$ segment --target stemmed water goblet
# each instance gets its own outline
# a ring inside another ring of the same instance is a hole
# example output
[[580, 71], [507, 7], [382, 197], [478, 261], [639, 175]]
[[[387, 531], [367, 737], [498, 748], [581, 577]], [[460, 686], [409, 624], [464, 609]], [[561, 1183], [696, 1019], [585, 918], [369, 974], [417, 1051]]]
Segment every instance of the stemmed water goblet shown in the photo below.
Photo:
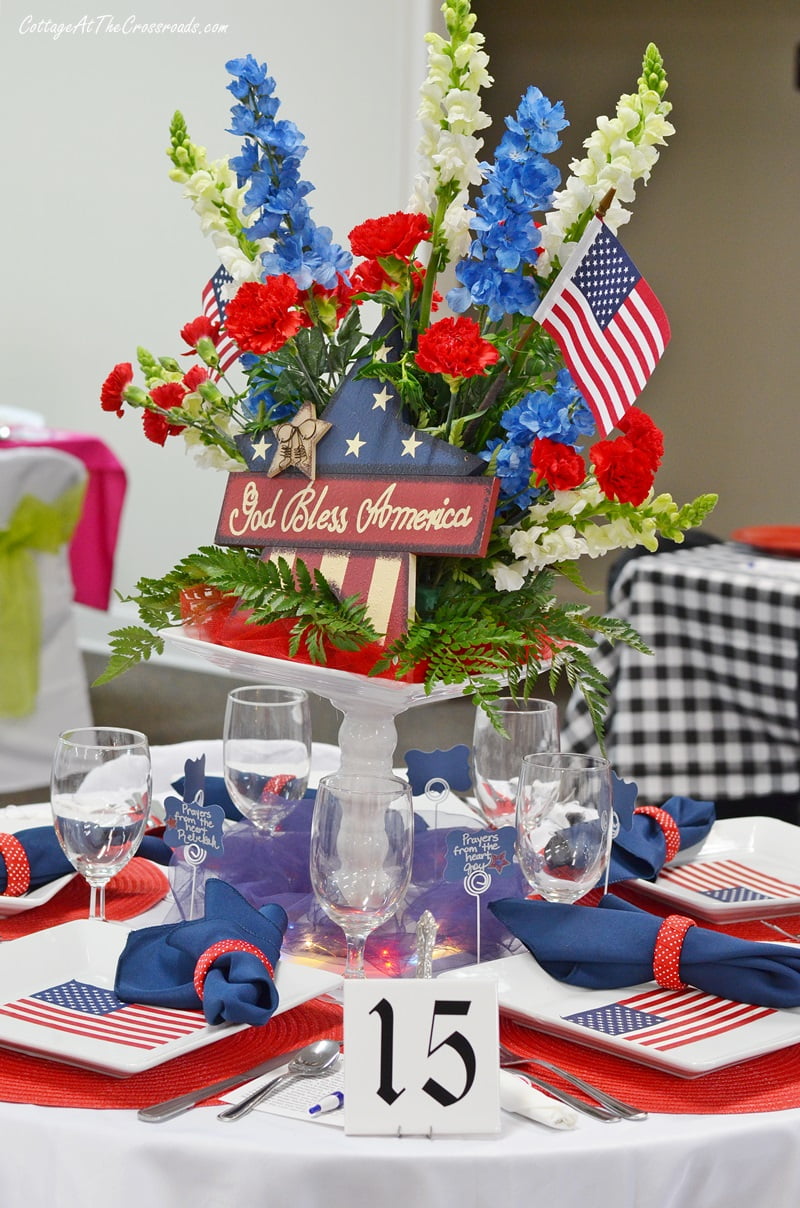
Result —
[[410, 882], [413, 851], [413, 811], [410, 785], [395, 776], [332, 774], [320, 780], [313, 809], [310, 845], [310, 876], [316, 898], [327, 916], [343, 930], [346, 940], [345, 977], [364, 977], [364, 948], [369, 934], [397, 912]]
[[105, 920], [105, 887], [109, 880], [128, 863], [138, 849], [147, 824], [151, 797], [151, 766], [148, 739], [141, 732], [113, 727], [88, 727], [65, 731], [59, 736], [53, 758], [51, 776], [51, 807], [55, 832], [66, 857], [91, 886], [89, 917]]
[[311, 756], [311, 723], [309, 699], [306, 692], [300, 689], [268, 685], [237, 687], [228, 694], [223, 730], [223, 758], [225, 783], [234, 804], [263, 834], [271, 835], [305, 792], [308, 784]]
[[611, 766], [605, 758], [573, 753], [532, 753], [522, 761], [516, 805], [516, 852], [522, 872], [532, 889], [546, 900], [573, 904], [598, 883], [607, 867], [612, 837], [613, 797]]
[[520, 766], [524, 757], [538, 752], [559, 751], [558, 709], [554, 701], [535, 698], [528, 699], [504, 697], [493, 703], [499, 712], [502, 733], [484, 709], [478, 708], [474, 721], [472, 747], [472, 776], [474, 793], [485, 821], [492, 825], [513, 824]]

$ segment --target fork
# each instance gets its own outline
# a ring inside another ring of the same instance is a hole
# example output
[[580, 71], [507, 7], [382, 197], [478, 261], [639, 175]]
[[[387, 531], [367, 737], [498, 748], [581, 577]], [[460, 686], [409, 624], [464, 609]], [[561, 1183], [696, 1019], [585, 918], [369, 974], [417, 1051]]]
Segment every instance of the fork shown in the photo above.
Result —
[[784, 936], [785, 937], [794, 941], [800, 940], [800, 935], [788, 931], [781, 927], [777, 923], [763, 919], [759, 920], [760, 924], [769, 928]]
[[500, 1042], [499, 1047], [501, 1069], [521, 1065], [536, 1065], [548, 1070], [582, 1091], [601, 1105], [625, 1119], [634, 1120], [642, 1120], [647, 1118], [647, 1113], [618, 1099], [581, 1078], [543, 1059], [535, 1057], [520, 1057]]
[[602, 1122], [618, 1122], [623, 1118], [621, 1114], [598, 1102], [590, 1103], [555, 1086], [525, 1071], [520, 1073], [520, 1077], [549, 1096], [571, 1107], [580, 1113]]

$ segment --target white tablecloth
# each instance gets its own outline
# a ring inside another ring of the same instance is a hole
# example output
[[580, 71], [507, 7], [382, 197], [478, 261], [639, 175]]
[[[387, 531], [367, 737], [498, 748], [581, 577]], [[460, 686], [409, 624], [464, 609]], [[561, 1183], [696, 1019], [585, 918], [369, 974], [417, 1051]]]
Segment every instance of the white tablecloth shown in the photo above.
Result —
[[[461, 1208], [706, 1208], [795, 1208], [800, 1204], [800, 1110], [752, 1115], [708, 1116], [651, 1115], [647, 1121], [600, 1124], [581, 1117], [575, 1131], [554, 1131], [503, 1112], [499, 1136], [461, 1139], [347, 1137], [340, 1129], [257, 1112], [233, 1125], [216, 1121], [217, 1108], [202, 1108], [162, 1125], [142, 1123], [133, 1111], [92, 1111], [0, 1103], [0, 1208], [167, 1208], [184, 1203], [194, 1208], [430, 1208], [456, 1204]], [[209, 773], [217, 771], [215, 744], [202, 743], [155, 749], [158, 791], [166, 791], [187, 757], [207, 751]], [[331, 747], [315, 752], [315, 770], [332, 758]]]
[[257, 1112], [234, 1125], [218, 1123], [214, 1108], [203, 1108], [165, 1124], [142, 1124], [133, 1112], [51, 1109], [1, 1104], [0, 1109], [0, 1204], [5, 1208], [163, 1208], [185, 1204], [197, 1208], [436, 1208], [458, 1204], [459, 1208], [697, 1208], [796, 1208], [800, 1201], [800, 1111], [750, 1116], [657, 1116], [643, 1122], [602, 1124], [582, 1119], [575, 1132], [556, 1132], [505, 1114], [500, 1137], [483, 1139], [352, 1138], [335, 1129]]

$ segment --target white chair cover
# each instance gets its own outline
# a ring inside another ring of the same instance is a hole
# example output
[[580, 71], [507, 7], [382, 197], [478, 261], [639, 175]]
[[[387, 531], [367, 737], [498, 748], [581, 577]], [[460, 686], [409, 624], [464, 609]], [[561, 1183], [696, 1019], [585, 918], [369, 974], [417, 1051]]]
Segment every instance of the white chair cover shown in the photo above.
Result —
[[[87, 679], [72, 612], [73, 588], [66, 544], [54, 554], [34, 554], [39, 574], [42, 617], [38, 696], [35, 710], [26, 716], [0, 719], [0, 793], [10, 793], [49, 785], [51, 759], [58, 733], [67, 728], [93, 724]], [[6, 527], [20, 499], [29, 494], [50, 504], [86, 477], [84, 464], [69, 454], [45, 448], [3, 449], [0, 444], [0, 529]], [[0, 633], [0, 660], [8, 636]]]

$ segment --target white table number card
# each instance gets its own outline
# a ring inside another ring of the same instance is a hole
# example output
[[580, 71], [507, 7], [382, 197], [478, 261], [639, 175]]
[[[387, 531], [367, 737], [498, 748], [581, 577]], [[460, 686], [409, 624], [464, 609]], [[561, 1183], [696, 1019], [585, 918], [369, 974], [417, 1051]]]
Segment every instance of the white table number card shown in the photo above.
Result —
[[377, 979], [344, 982], [345, 1132], [360, 1135], [399, 1135], [490, 1134], [500, 1131], [498, 1056], [499, 1029], [496, 980], [488, 977], [456, 981]]

